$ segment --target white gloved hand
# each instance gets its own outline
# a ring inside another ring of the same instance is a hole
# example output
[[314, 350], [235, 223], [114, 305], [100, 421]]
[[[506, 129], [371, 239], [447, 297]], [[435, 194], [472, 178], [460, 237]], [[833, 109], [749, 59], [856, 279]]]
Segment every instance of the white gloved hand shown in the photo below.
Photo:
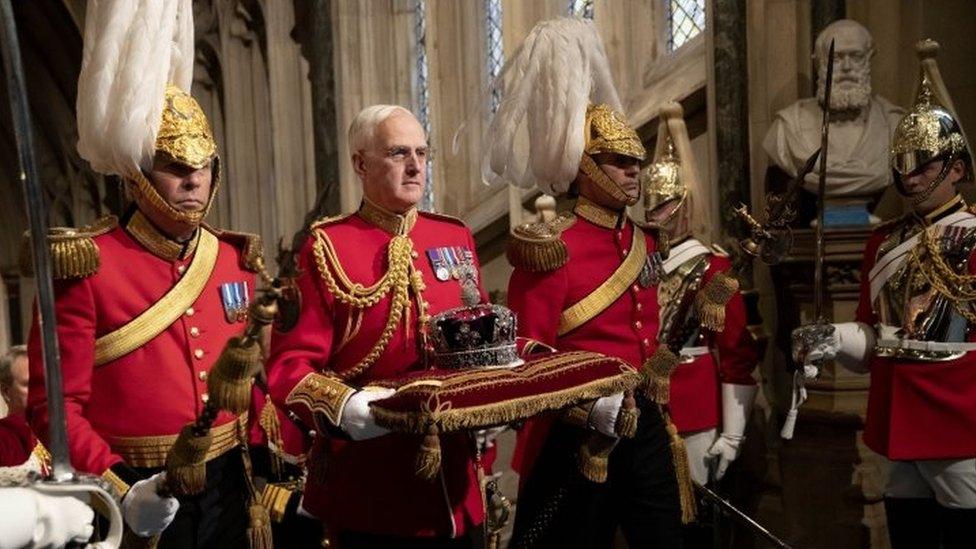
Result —
[[484, 450], [491, 448], [494, 444], [494, 440], [502, 433], [509, 429], [509, 425], [504, 425], [477, 430], [475, 433], [476, 440], [480, 448]]
[[815, 379], [819, 373], [819, 364], [828, 361], [833, 360], [841, 346], [838, 332], [832, 324], [811, 324], [794, 329], [792, 333], [792, 353], [794, 362], [803, 367], [804, 374], [807, 379]]
[[173, 497], [161, 497], [158, 492], [165, 482], [165, 472], [156, 474], [149, 478], [135, 483], [126, 494], [121, 503], [123, 520], [138, 537], [149, 537], [164, 531], [174, 519], [179, 508], [179, 501]]
[[391, 432], [387, 429], [377, 425], [369, 405], [373, 401], [387, 398], [395, 393], [395, 389], [378, 387], [366, 387], [352, 395], [345, 404], [341, 414], [339, 427], [345, 431], [353, 441], [361, 441], [381, 436]]
[[709, 449], [708, 454], [718, 461], [715, 470], [715, 480], [722, 479], [731, 463], [736, 460], [740, 452], [748, 419], [758, 390], [757, 385], [747, 385], [722, 383], [722, 433]]
[[608, 396], [599, 398], [594, 404], [590, 412], [588, 419], [589, 425], [595, 430], [605, 435], [612, 437], [617, 438], [616, 429], [616, 422], [623, 402], [624, 394], [621, 392]]
[[89, 506], [70, 495], [58, 496], [47, 495], [30, 488], [0, 488], [0, 514], [3, 518], [0, 522], [0, 549], [11, 549], [25, 547], [62, 547], [69, 543], [85, 544], [92, 537], [94, 512]]

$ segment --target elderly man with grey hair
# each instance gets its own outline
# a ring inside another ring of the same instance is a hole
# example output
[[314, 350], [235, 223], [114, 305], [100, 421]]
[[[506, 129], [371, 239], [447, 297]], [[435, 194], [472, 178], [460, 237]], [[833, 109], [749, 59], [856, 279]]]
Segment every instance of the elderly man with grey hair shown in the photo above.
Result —
[[358, 113], [348, 130], [352, 166], [362, 184], [363, 202], [356, 212], [315, 222], [297, 256], [298, 275], [294, 284], [302, 298], [295, 326], [275, 331], [267, 364], [269, 392], [274, 400], [316, 431], [302, 507], [325, 522], [338, 548], [403, 547], [478, 548], [485, 511], [480, 481], [486, 459], [468, 434], [445, 434], [440, 437], [441, 466], [432, 480], [418, 477], [416, 463], [421, 436], [391, 433], [377, 424], [369, 404], [394, 392], [381, 384], [423, 367], [429, 322], [436, 313], [462, 306], [463, 273], [473, 273], [481, 301], [486, 301], [472, 234], [460, 220], [416, 209], [427, 183], [426, 162], [429, 152], [425, 132], [413, 114], [400, 106], [374, 105]]
[[0, 468], [23, 465], [31, 456], [38, 443], [26, 420], [25, 411], [27, 399], [28, 361], [26, 345], [14, 345], [0, 359], [0, 391], [7, 406], [8, 415], [0, 420]]
[[[871, 93], [871, 60], [875, 52], [871, 35], [866, 28], [856, 21], [845, 19], [829, 24], [817, 37], [813, 56], [817, 70], [817, 96], [801, 99], [777, 113], [764, 139], [763, 146], [774, 166], [794, 178], [809, 156], [820, 147], [822, 118], [829, 47], [832, 40], [835, 44], [833, 83], [830, 101], [830, 137], [827, 161], [826, 197], [875, 197], [891, 183], [888, 146], [895, 129], [904, 111], [882, 97]], [[816, 193], [817, 171], [806, 176], [804, 188], [809, 192]]]

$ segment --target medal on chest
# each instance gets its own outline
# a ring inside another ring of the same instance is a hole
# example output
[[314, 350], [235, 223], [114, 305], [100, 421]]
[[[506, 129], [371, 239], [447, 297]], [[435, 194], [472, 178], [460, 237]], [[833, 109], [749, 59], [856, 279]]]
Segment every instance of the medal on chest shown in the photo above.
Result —
[[248, 289], [248, 285], [246, 281], [239, 281], [220, 284], [219, 289], [226, 320], [231, 323], [244, 321], [246, 319], [249, 305]]
[[473, 258], [473, 254], [469, 249], [459, 246], [454, 246], [450, 247], [443, 247], [431, 248], [425, 251], [436, 279], [443, 282], [451, 279], [460, 280], [464, 274], [473, 269], [474, 263]]

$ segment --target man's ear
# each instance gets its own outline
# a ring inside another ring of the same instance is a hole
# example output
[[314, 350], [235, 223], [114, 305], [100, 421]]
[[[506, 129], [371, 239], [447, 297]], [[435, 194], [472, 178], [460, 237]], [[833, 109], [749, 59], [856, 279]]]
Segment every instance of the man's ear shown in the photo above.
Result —
[[360, 179], [364, 179], [367, 173], [365, 157], [361, 152], [357, 152], [352, 155], [352, 161], [355, 172]]

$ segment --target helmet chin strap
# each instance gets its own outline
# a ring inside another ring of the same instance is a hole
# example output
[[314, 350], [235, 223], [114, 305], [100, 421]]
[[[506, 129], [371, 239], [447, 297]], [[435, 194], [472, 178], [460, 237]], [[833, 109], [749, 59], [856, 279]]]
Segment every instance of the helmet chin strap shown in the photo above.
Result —
[[945, 160], [942, 168], [937, 176], [928, 184], [924, 190], [916, 193], [909, 193], [905, 188], [901, 176], [896, 173], [894, 177], [896, 189], [901, 195], [909, 200], [913, 207], [928, 199], [934, 191], [946, 178], [956, 158], [953, 154], [952, 156]]
[[618, 204], [621, 209], [636, 204], [639, 199], [639, 195], [634, 197], [628, 196], [626, 192], [596, 163], [590, 155], [584, 153], [580, 163], [580, 168], [595, 184], [595, 186], [604, 197], [616, 204]]

